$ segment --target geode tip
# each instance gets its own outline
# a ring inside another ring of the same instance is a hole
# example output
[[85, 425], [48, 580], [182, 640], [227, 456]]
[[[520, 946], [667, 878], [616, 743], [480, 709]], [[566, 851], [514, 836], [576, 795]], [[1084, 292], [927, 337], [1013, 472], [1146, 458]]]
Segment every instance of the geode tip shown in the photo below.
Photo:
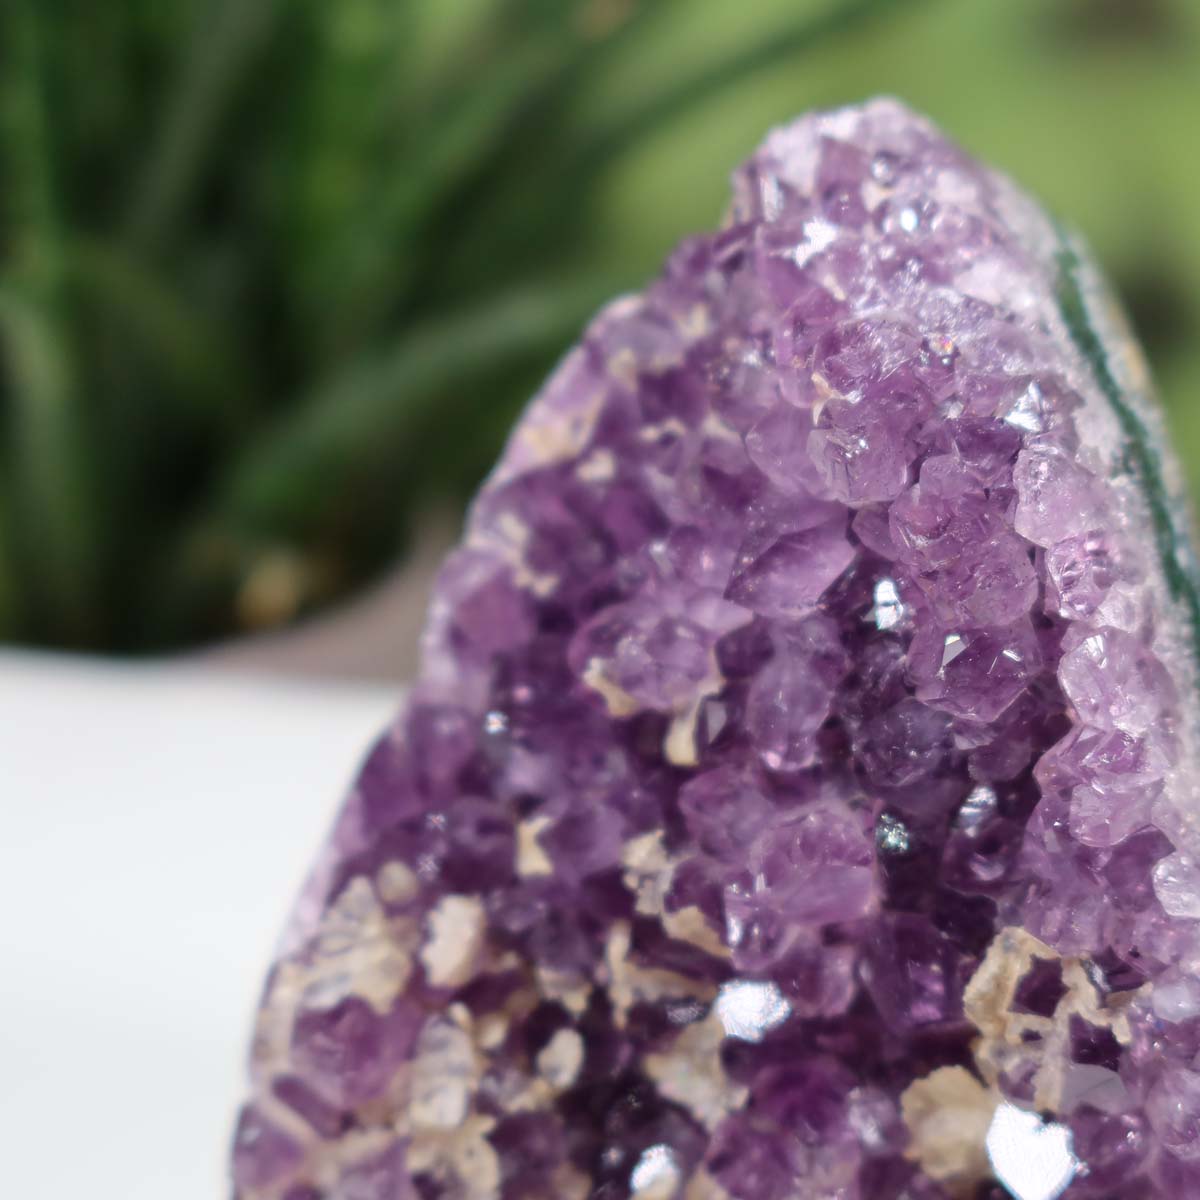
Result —
[[738, 173], [725, 227], [683, 243], [643, 295], [616, 301], [596, 319], [524, 415], [441, 576], [427, 626], [423, 670], [399, 718], [370, 754], [329, 839], [266, 986], [252, 1054], [253, 1096], [240, 1115], [232, 1166], [240, 1200], [1054, 1200], [1200, 1196], [1200, 809], [1194, 776], [1197, 606], [1186, 523], [1140, 359], [1085, 254], [1026, 196], [896, 102], [882, 99], [778, 128]]

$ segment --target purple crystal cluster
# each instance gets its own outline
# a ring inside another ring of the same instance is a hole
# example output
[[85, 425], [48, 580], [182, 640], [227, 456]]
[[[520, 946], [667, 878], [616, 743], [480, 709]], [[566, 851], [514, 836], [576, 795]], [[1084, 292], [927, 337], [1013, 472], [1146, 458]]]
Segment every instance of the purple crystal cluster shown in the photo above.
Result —
[[240, 1200], [1053, 1200], [1200, 1196], [1200, 801], [1196, 800], [1194, 599], [1139, 360], [1082, 253], [1025, 197], [896, 102], [878, 101], [779, 128], [738, 174], [725, 228], [682, 244], [650, 288], [603, 311], [524, 416], [441, 576], [427, 629], [424, 668], [400, 717], [371, 753], [328, 842], [267, 985], [252, 1050], [253, 1095], [239, 1121], [232, 1169]]

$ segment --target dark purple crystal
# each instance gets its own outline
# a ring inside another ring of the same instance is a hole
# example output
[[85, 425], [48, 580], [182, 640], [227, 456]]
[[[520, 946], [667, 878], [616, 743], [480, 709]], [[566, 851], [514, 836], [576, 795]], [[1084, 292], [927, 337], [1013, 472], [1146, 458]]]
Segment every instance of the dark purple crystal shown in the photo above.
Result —
[[972, 161], [921, 118], [888, 100], [805, 118], [775, 132], [737, 176], [725, 229], [684, 243], [644, 294], [614, 302], [596, 320], [523, 417], [442, 575], [425, 632], [424, 667], [398, 720], [373, 750], [323, 852], [267, 984], [252, 1054], [253, 1095], [238, 1124], [233, 1171], [239, 1200], [942, 1200], [991, 1196], [1109, 1200], [1200, 1195], [1200, 826], [1194, 781], [1196, 600], [1173, 480], [1140, 360], [1083, 252], [1007, 181]]

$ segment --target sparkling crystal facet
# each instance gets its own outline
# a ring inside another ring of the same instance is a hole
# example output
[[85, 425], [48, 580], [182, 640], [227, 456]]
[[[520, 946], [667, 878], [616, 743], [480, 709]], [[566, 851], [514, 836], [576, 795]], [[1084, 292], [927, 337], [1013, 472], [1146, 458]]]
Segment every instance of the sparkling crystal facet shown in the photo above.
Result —
[[773, 133], [735, 177], [733, 207], [722, 231], [685, 242], [642, 295], [617, 301], [598, 317], [523, 417], [442, 574], [427, 626], [423, 669], [399, 718], [371, 753], [308, 884], [266, 988], [252, 1055], [253, 1095], [238, 1122], [232, 1169], [240, 1200], [797, 1200], [937, 1200], [1010, 1194], [1021, 1200], [1200, 1196], [1200, 805], [1196, 798], [1196, 596], [1173, 475], [1139, 358], [1084, 253], [1028, 199], [894, 101], [805, 117]]

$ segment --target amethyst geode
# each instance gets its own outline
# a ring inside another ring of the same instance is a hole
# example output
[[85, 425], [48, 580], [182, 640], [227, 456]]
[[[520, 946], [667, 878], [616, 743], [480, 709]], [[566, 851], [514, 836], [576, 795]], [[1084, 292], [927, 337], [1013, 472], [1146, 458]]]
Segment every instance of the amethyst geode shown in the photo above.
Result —
[[904, 1200], [1200, 1196], [1200, 805], [1195, 790], [1196, 603], [1187, 533], [1140, 358], [1084, 255], [1030, 200], [895, 101], [805, 117], [774, 133], [735, 178], [732, 211], [722, 231], [685, 242], [646, 292], [605, 309], [524, 416], [441, 576], [426, 632], [424, 668], [400, 717], [371, 753], [304, 894], [264, 997], [253, 1049], [253, 1098], [241, 1114], [232, 1168], [241, 1200]]

